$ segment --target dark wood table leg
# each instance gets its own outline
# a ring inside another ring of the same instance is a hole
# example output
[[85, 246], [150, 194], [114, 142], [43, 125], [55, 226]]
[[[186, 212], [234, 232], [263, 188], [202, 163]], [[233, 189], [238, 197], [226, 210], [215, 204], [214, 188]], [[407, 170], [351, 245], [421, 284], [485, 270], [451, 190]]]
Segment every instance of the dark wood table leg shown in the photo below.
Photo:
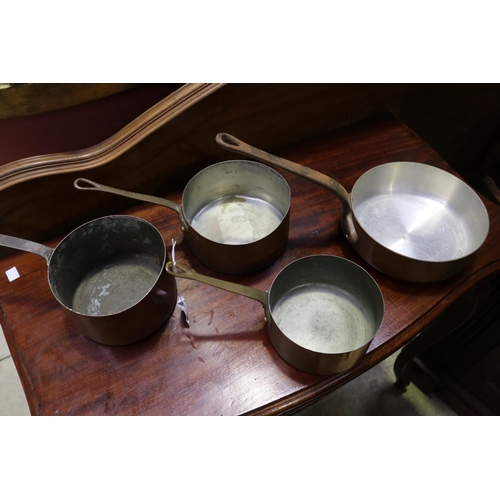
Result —
[[444, 313], [440, 316], [417, 336], [404, 346], [396, 360], [393, 367], [396, 378], [395, 386], [404, 390], [411, 383], [409, 372], [413, 360], [421, 353], [441, 340], [450, 335], [463, 325], [479, 310], [478, 306], [482, 303], [484, 292], [479, 292], [475, 288], [460, 298]]

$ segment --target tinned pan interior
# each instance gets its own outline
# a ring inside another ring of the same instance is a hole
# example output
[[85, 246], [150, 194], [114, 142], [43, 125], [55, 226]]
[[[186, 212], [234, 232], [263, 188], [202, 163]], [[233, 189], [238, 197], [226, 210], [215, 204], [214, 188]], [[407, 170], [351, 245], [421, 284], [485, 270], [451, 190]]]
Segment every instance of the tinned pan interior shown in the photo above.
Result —
[[461, 259], [475, 252], [484, 242], [489, 230], [489, 220], [487, 210], [478, 195], [459, 178], [441, 169], [423, 164], [411, 162], [395, 162], [378, 166], [369, 170], [358, 179], [351, 192], [351, 199], [354, 215], [358, 223], [368, 235], [385, 248], [405, 257], [422, 261], [435, 262], [445, 262]]
[[[165, 265], [166, 251], [162, 236], [154, 226], [146, 221], [134, 217], [117, 215], [100, 218], [89, 222], [74, 230], [59, 244], [51, 258], [49, 265], [49, 283], [56, 298], [71, 311], [92, 316], [104, 316], [120, 312], [133, 306], [143, 298], [155, 285]], [[87, 286], [87, 292], [79, 296], [83, 284], [87, 281], [95, 280], [97, 276], [104, 276], [96, 286]], [[105, 299], [108, 305], [105, 310], [99, 310], [96, 306]]]
[[[277, 172], [271, 168], [257, 162], [245, 160], [231, 160], [212, 165], [197, 173], [186, 186], [183, 194], [182, 205], [183, 211], [188, 223], [194, 227], [199, 233], [211, 240], [221, 243], [229, 242], [231, 244], [246, 243], [265, 237], [278, 227], [289, 212], [291, 197], [290, 189], [285, 179]], [[273, 220], [269, 225], [269, 229], [247, 238], [241, 235], [242, 241], [239, 240], [241, 234], [245, 232], [246, 225], [261, 224], [263, 219], [267, 218], [266, 214], [262, 212], [256, 221], [252, 221], [248, 214], [234, 212], [228, 220], [235, 224], [234, 229], [221, 227], [229, 221], [223, 219], [223, 212], [233, 202], [239, 202], [242, 207], [247, 199], [259, 200], [263, 202], [261, 210], [265, 211], [266, 204]], [[210, 207], [214, 207], [220, 200], [224, 200], [210, 217], [202, 218], [202, 214]], [[229, 233], [228, 241], [220, 240], [220, 231]], [[208, 227], [200, 227], [200, 220], [202, 224]], [[231, 241], [231, 232], [234, 237]]]
[[[377, 332], [383, 320], [384, 312], [384, 302], [382, 294], [377, 284], [365, 270], [356, 264], [344, 258], [327, 255], [315, 255], [296, 260], [286, 267], [276, 278], [269, 291], [269, 310], [273, 325], [289, 339], [292, 344], [279, 342], [275, 346], [285, 359], [295, 365], [301, 365], [308, 353], [319, 353], [327, 355], [349, 353], [369, 344]], [[327, 363], [333, 360], [326, 358]], [[320, 364], [326, 361], [319, 359]]]

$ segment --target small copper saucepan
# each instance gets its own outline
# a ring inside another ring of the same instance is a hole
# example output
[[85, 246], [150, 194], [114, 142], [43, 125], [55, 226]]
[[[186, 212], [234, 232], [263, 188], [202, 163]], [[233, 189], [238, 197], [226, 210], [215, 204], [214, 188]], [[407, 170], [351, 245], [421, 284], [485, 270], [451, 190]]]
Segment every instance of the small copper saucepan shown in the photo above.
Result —
[[53, 249], [41, 244], [10, 236], [0, 235], [0, 245], [33, 253], [46, 259], [48, 267], [48, 283], [54, 296], [84, 335], [94, 341], [108, 345], [125, 345], [141, 340], [156, 331], [171, 315], [176, 305], [177, 289], [175, 280], [165, 270], [167, 252], [162, 236], [152, 224], [136, 217], [118, 215], [99, 218], [84, 224], [71, 232]]
[[135, 193], [102, 185], [87, 179], [78, 179], [73, 183], [78, 190], [99, 191], [160, 205], [173, 210], [177, 213], [191, 249], [199, 261], [211, 269], [225, 274], [241, 274], [259, 271], [267, 267], [277, 260], [285, 250], [288, 240], [291, 194], [286, 180], [276, 171], [263, 164], [246, 160], [237, 160], [218, 163], [201, 170], [189, 181], [184, 190], [181, 205], [159, 197]]
[[296, 369], [315, 374], [332, 374], [350, 369], [365, 353], [383, 321], [384, 311], [384, 300], [380, 289], [375, 281], [363, 268], [344, 258], [327, 255], [314, 255], [299, 259], [286, 266], [275, 278], [268, 292], [198, 274], [176, 263], [168, 262], [166, 268], [168, 273], [178, 278], [185, 278], [208, 284], [259, 301], [264, 306], [270, 340], [279, 355]]

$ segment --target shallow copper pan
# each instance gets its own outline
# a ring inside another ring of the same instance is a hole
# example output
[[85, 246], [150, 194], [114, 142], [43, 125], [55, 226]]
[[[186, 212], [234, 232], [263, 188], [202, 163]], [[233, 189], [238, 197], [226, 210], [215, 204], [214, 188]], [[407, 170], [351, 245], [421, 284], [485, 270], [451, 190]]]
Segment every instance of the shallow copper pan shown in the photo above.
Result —
[[465, 183], [456, 176], [430, 165], [406, 161], [387, 163], [370, 169], [357, 180], [350, 194], [335, 180], [317, 171], [262, 151], [228, 134], [222, 133], [217, 135], [216, 142], [225, 149], [251, 157], [274, 167], [280, 168], [305, 178], [333, 192], [343, 204], [341, 222], [345, 236], [364, 260], [385, 274], [411, 282], [433, 282], [442, 280], [458, 274], [470, 261], [486, 239], [489, 228], [489, 219], [487, 211], [479, 196]]

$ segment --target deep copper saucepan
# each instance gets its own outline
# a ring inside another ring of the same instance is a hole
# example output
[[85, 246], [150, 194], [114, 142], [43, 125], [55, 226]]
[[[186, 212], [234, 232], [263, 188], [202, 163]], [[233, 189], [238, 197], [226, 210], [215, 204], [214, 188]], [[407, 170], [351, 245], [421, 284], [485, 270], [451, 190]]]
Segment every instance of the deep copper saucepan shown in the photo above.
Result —
[[181, 206], [163, 198], [130, 192], [110, 187], [85, 179], [77, 179], [74, 184], [77, 189], [99, 191], [118, 195], [164, 206], [173, 210], [177, 213], [191, 249], [199, 261], [208, 267], [218, 272], [230, 274], [241, 274], [259, 271], [271, 265], [284, 251], [288, 242], [290, 201], [290, 189], [286, 181], [279, 173], [263, 164], [246, 160], [236, 160], [214, 164], [197, 173], [188, 183], [184, 189]]
[[0, 245], [33, 253], [45, 258], [48, 266], [48, 283], [55, 298], [60, 303], [82, 333], [91, 340], [108, 345], [125, 345], [141, 340], [156, 331], [171, 315], [176, 305], [177, 291], [175, 280], [165, 270], [167, 252], [162, 236], [156, 228], [147, 221], [129, 216], [118, 215], [99, 218], [82, 225], [70, 233], [53, 249], [41, 244], [10, 236], [0, 235]]

